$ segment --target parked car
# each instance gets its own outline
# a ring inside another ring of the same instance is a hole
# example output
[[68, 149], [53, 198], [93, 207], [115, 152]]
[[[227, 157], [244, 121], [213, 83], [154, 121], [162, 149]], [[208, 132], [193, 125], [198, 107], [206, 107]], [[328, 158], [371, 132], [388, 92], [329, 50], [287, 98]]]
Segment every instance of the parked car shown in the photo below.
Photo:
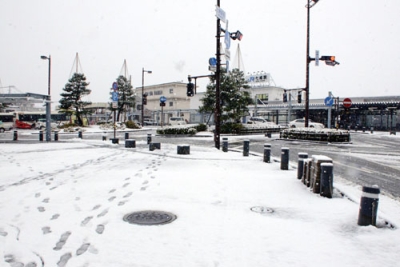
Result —
[[2, 133], [9, 130], [13, 129], [13, 123], [11, 122], [4, 122], [0, 121], [0, 133]]
[[[46, 128], [46, 119], [40, 118], [35, 124], [35, 129], [37, 129], [42, 130]], [[51, 128], [57, 128], [59, 125], [56, 121], [52, 120], [51, 119], [50, 126], [51, 124]]]
[[143, 123], [143, 124], [148, 126], [151, 125], [157, 125], [157, 122], [155, 120], [147, 119], [148, 120], [144, 120]]
[[279, 126], [273, 122], [271, 122], [261, 117], [252, 117], [248, 120], [247, 124], [255, 124], [259, 126], [272, 127], [280, 128], [279, 127]]
[[[296, 128], [305, 127], [305, 119], [298, 119], [294, 120], [289, 123], [289, 127], [292, 128]], [[324, 128], [324, 125], [320, 123], [314, 122], [310, 120], [309, 119], [308, 127], [313, 128]]]
[[169, 120], [169, 124], [172, 125], [183, 125], [187, 124], [184, 118], [182, 117], [171, 117]]

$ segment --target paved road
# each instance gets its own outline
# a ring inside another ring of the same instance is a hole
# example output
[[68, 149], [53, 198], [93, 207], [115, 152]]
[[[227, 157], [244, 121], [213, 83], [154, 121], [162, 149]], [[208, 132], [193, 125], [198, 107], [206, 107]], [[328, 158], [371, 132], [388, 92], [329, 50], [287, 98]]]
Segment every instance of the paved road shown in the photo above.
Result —
[[[377, 185], [384, 191], [395, 197], [400, 198], [400, 136], [390, 136], [389, 133], [381, 133], [377, 132], [373, 134], [357, 132], [359, 133], [352, 133], [352, 141], [350, 144], [334, 143], [330, 144], [314, 142], [281, 140], [272, 138], [258, 141], [251, 141], [250, 148], [251, 152], [263, 153], [263, 145], [271, 142], [272, 156], [279, 158], [281, 154], [281, 147], [288, 147], [290, 150], [290, 159], [291, 163], [297, 166], [299, 152], [307, 152], [309, 156], [314, 155], [324, 155], [333, 159], [334, 165], [334, 175], [343, 178], [360, 185]], [[214, 146], [214, 142], [209, 138], [184, 138], [164, 137], [154, 136], [156, 128], [144, 130], [134, 131], [129, 131], [129, 137], [138, 140], [146, 140], [148, 132], [153, 134], [153, 140], [160, 142], [194, 144], [202, 146]], [[23, 130], [18, 132], [18, 140], [21, 142], [37, 142], [39, 138], [38, 134]], [[0, 134], [0, 142], [12, 142], [13, 136], [13, 131]], [[94, 139], [101, 140], [103, 132], [97, 133], [83, 133], [83, 139]], [[72, 134], [59, 134], [59, 140], [66, 140], [79, 137], [77, 132]], [[124, 141], [125, 132], [117, 132], [117, 137]], [[237, 146], [239, 149], [243, 146], [239, 143], [229, 145], [230, 148]], [[113, 133], [109, 132], [108, 138], [113, 137]]]

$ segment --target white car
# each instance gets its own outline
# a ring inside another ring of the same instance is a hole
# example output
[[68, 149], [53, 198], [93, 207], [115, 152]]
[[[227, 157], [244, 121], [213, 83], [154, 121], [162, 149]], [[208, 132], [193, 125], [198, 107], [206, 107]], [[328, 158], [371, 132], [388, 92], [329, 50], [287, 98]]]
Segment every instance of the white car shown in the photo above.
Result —
[[171, 117], [169, 120], [169, 124], [172, 125], [183, 125], [187, 124], [184, 118], [182, 117]]
[[279, 126], [273, 122], [271, 122], [261, 117], [251, 117], [247, 123], [248, 124], [255, 124], [259, 126], [272, 127], [280, 128], [279, 127]]
[[[298, 119], [294, 120], [289, 123], [289, 127], [292, 128], [298, 128], [305, 127], [305, 119]], [[313, 122], [310, 120], [309, 119], [308, 127], [313, 128], [324, 128], [324, 125], [320, 123], [314, 122]]]

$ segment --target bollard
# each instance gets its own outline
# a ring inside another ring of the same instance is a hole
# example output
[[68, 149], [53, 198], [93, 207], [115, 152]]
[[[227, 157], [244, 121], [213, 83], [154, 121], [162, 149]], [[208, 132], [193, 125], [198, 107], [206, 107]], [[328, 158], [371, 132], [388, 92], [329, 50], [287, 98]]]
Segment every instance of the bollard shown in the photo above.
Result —
[[105, 132], [103, 132], [102, 137], [102, 141], [106, 141], [107, 137], [107, 133]]
[[271, 161], [270, 159], [271, 153], [271, 144], [264, 144], [264, 153], [263, 162], [268, 163], [272, 162]]
[[333, 194], [333, 164], [331, 163], [322, 163], [320, 164], [321, 168], [320, 185], [320, 195], [328, 198], [332, 198]]
[[125, 134], [125, 140], [129, 139], [129, 133], [127, 131]]
[[154, 151], [156, 149], [161, 149], [161, 144], [159, 143], [150, 143], [149, 145], [149, 149], [150, 151]]
[[190, 146], [188, 145], [179, 145], [181, 146], [177, 146], [177, 154], [184, 155], [189, 155], [190, 153]]
[[13, 141], [17, 141], [18, 139], [18, 131], [14, 131], [13, 137]]
[[81, 139], [83, 138], [82, 131], [79, 131], [78, 134], [78, 138], [82, 138]]
[[110, 139], [112, 142], [112, 144], [119, 144], [119, 138], [110, 138]]
[[301, 153], [298, 153], [298, 168], [297, 179], [302, 179], [303, 173], [304, 160], [302, 160], [308, 158], [308, 153], [303, 152], [299, 152]]
[[378, 211], [379, 195], [380, 191], [379, 186], [375, 185], [371, 187], [363, 186], [362, 191], [363, 191], [361, 197], [359, 212], [358, 223], [359, 226], [366, 226], [371, 225], [376, 226], [377, 212]]
[[55, 131], [54, 134], [54, 141], [58, 141], [58, 131]]
[[264, 135], [268, 138], [271, 138], [272, 137], [271, 132], [268, 132]]
[[372, 127], [370, 128], [371, 134], [373, 134], [374, 128], [375, 127]]
[[365, 127], [361, 128], [363, 129], [363, 133], [365, 133]]
[[283, 147], [281, 149], [281, 164], [280, 169], [283, 170], [288, 170], [289, 164], [289, 148]]
[[228, 152], [228, 138], [224, 137], [223, 140], [223, 147], [222, 148], [223, 152]]
[[125, 148], [135, 148], [136, 146], [136, 141], [133, 139], [126, 139], [125, 142]]
[[151, 134], [147, 134], [147, 144], [150, 144], [152, 139], [151, 136]]
[[39, 134], [39, 141], [43, 141], [43, 131], [40, 131]]
[[243, 156], [249, 156], [249, 147], [250, 141], [248, 140], [244, 140], [243, 145]]

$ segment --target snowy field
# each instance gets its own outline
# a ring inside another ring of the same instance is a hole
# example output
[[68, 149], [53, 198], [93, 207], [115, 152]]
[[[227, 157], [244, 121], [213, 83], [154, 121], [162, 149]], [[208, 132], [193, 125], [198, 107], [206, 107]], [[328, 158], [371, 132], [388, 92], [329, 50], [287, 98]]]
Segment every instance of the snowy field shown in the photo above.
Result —
[[[336, 192], [332, 200], [314, 194], [297, 179], [297, 171], [293, 165], [286, 171], [281, 171], [279, 163], [265, 164], [260, 156], [243, 157], [241, 153], [230, 152], [225, 153], [216, 149], [190, 146], [190, 155], [177, 155], [176, 145], [161, 144], [161, 150], [150, 151], [145, 143], [137, 142], [137, 148], [126, 148], [106, 142], [74, 139], [69, 142], [28, 144], [2, 144], [0, 151], [0, 266], [24, 267], [43, 266], [99, 267], [158, 266], [169, 267], [186, 266], [227, 267], [262, 266], [400, 266], [400, 202], [381, 195], [379, 204], [378, 226], [359, 227], [357, 223], [361, 192], [359, 188], [339, 179], [333, 185], [348, 197], [342, 197]], [[169, 224], [154, 226], [144, 226], [126, 223], [122, 218], [129, 213], [144, 210], [158, 210], [170, 212], [176, 215], [178, 219]], [[385, 220], [394, 225], [394, 229], [385, 226]], [[273, 212], [259, 213], [251, 210], [265, 210]]]

